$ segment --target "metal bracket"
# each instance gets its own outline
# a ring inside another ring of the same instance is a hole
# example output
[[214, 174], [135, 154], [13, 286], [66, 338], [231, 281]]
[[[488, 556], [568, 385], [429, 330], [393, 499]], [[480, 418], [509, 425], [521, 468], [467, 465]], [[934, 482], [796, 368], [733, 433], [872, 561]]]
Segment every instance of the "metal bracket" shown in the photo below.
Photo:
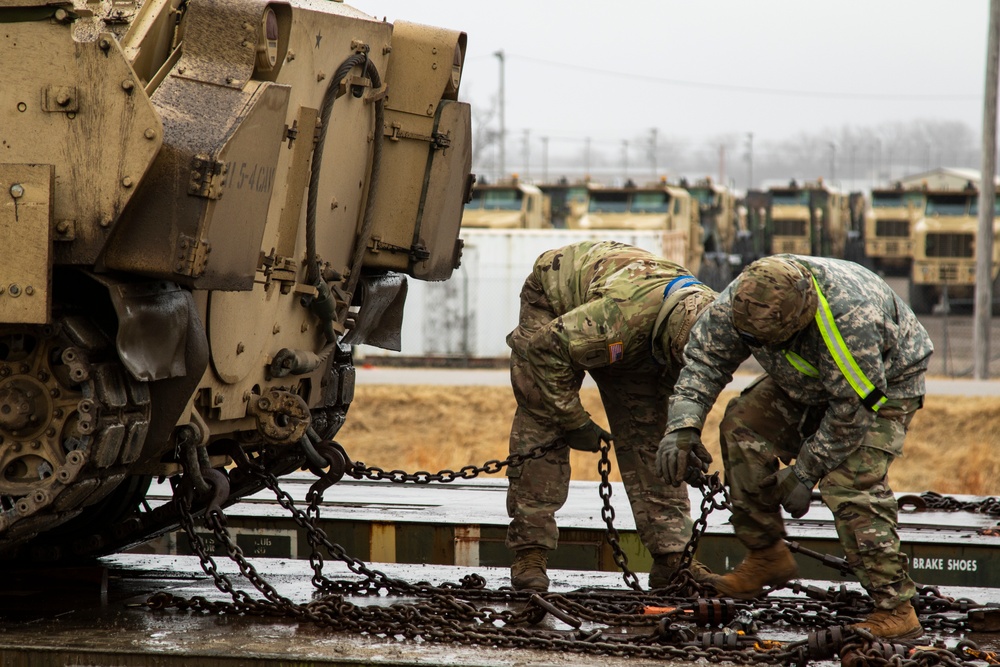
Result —
[[61, 113], [74, 113], [79, 111], [79, 98], [76, 86], [61, 86], [47, 85], [43, 92], [43, 108], [46, 112]]
[[398, 141], [402, 139], [408, 139], [429, 142], [434, 150], [443, 150], [451, 146], [451, 140], [449, 134], [439, 133], [433, 133], [431, 136], [403, 130], [399, 122], [393, 122], [389, 129], [385, 132], [385, 136], [391, 141]]
[[[370, 78], [354, 75], [350, 75], [342, 79], [338, 84], [338, 91], [336, 96], [339, 98], [344, 95], [349, 91], [357, 90], [361, 90], [372, 87], [372, 82]], [[361, 97], [358, 93], [357, 97]]]
[[208, 155], [200, 154], [192, 157], [188, 194], [215, 200], [222, 198], [222, 187], [225, 183], [226, 166], [223, 162], [211, 159]]
[[204, 240], [199, 241], [189, 236], [182, 234], [178, 240], [177, 261], [175, 265], [175, 272], [193, 277], [199, 277], [204, 274], [211, 249], [210, 244]]
[[392, 254], [399, 253], [406, 253], [412, 261], [417, 262], [425, 261], [430, 258], [430, 251], [422, 244], [415, 244], [408, 247], [393, 244], [381, 241], [381, 237], [373, 236], [369, 242], [368, 248], [373, 254], [377, 254], [383, 250]]

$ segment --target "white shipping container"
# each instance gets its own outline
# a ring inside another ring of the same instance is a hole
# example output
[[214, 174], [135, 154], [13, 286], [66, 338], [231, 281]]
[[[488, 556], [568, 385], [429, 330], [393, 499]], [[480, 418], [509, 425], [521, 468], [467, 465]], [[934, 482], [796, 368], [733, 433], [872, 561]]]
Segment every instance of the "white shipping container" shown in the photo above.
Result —
[[505, 340], [508, 333], [517, 325], [520, 289], [539, 254], [547, 250], [585, 240], [613, 240], [636, 246], [657, 254], [663, 251], [663, 232], [652, 230], [496, 230], [462, 229], [461, 237], [465, 242], [461, 265], [447, 281], [427, 282], [410, 279], [402, 326], [401, 350], [396, 352], [365, 345], [357, 346], [356, 357], [359, 361], [366, 357], [430, 357], [472, 359], [505, 358], [510, 354]]

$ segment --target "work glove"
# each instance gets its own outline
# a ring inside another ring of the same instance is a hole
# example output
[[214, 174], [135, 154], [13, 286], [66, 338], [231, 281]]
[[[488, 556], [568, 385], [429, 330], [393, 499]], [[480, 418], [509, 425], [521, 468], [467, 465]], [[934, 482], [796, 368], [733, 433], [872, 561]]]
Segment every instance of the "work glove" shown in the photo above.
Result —
[[571, 449], [588, 452], [599, 452], [601, 441], [611, 441], [613, 438], [611, 434], [603, 429], [592, 420], [587, 420], [589, 421], [579, 428], [567, 431], [563, 434], [563, 438]]
[[679, 429], [666, 434], [660, 441], [657, 456], [657, 467], [661, 476], [675, 487], [680, 486], [681, 482], [686, 481], [691, 484], [697, 483], [701, 473], [707, 472], [712, 461], [712, 457], [700, 440], [700, 433], [697, 429], [688, 427]]
[[761, 488], [774, 488], [775, 498], [786, 511], [794, 518], [799, 518], [805, 515], [810, 507], [813, 483], [808, 480], [802, 480], [798, 474], [794, 465], [783, 468], [761, 481]]

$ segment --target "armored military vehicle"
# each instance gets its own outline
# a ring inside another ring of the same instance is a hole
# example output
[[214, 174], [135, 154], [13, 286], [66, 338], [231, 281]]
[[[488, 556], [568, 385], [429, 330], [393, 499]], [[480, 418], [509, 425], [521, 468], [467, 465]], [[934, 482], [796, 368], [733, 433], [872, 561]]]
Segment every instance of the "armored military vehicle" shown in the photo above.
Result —
[[578, 228], [585, 230], [654, 230], [662, 232], [662, 256], [684, 266], [693, 274], [698, 275], [704, 251], [702, 227], [700, 223], [698, 203], [685, 188], [661, 182], [642, 186], [631, 183], [618, 187], [590, 184], [589, 189], [589, 200], [587, 212], [579, 221]]
[[[911, 307], [919, 314], [930, 313], [946, 294], [953, 305], [964, 305], [967, 310], [971, 309], [976, 286], [976, 268], [975, 245], [978, 232], [979, 189], [971, 181], [963, 189], [933, 188], [922, 189], [923, 203], [922, 214], [913, 227], [913, 258], [909, 294]], [[1000, 199], [998, 199], [994, 220], [994, 238], [992, 258], [991, 277], [995, 285], [1000, 269]]]
[[865, 252], [875, 270], [888, 276], [909, 276], [913, 259], [913, 235], [917, 223], [924, 215], [926, 196], [922, 187], [913, 186], [906, 188], [899, 182], [890, 188], [872, 188], [870, 203], [865, 215]]
[[751, 228], [757, 236], [754, 245], [761, 254], [787, 253], [842, 258], [846, 258], [849, 234], [852, 224], [849, 196], [819, 181], [801, 184], [792, 179], [787, 186], [776, 186], [768, 188], [765, 198], [759, 195], [754, 197], [754, 205], [748, 207]]
[[697, 203], [699, 210], [699, 218], [703, 233], [702, 243], [704, 250], [699, 279], [717, 291], [723, 289], [742, 269], [745, 263], [744, 255], [750, 248], [749, 234], [746, 223], [746, 215], [738, 204], [737, 197], [732, 190], [706, 177], [690, 183], [684, 179], [680, 183], [691, 195]]
[[462, 218], [462, 226], [468, 228], [508, 229], [545, 229], [551, 226], [546, 200], [542, 192], [538, 187], [524, 182], [515, 177], [504, 181], [495, 183], [480, 182], [474, 187], [470, 201], [465, 206]]
[[571, 182], [564, 177], [555, 182], [543, 183], [538, 185], [547, 200], [547, 207], [549, 212], [550, 226], [556, 229], [577, 229], [579, 225], [579, 219], [587, 212], [588, 190], [587, 181]]
[[331, 478], [343, 473], [344, 454], [332, 440], [352, 402], [355, 373], [351, 346], [360, 342], [397, 348], [407, 279], [446, 280], [460, 262], [459, 229], [463, 204], [471, 188], [470, 109], [458, 99], [466, 46], [465, 33], [408, 23], [377, 20], [341, 3], [303, 0], [65, 0], [0, 0], [0, 240], [6, 252], [0, 275], [0, 558], [48, 561], [112, 552], [165, 532], [178, 525], [175, 503], [152, 509], [143, 502], [150, 478], [170, 478], [188, 496], [194, 511], [234, 502], [274, 476], [305, 466]]

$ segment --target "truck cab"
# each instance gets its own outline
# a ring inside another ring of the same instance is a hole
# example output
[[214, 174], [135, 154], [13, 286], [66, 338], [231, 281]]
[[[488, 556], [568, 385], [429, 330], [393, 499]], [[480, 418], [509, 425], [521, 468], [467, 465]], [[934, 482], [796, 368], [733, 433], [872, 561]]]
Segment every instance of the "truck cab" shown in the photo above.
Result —
[[462, 218], [462, 227], [471, 228], [514, 229], [545, 229], [551, 226], [544, 195], [538, 187], [515, 180], [493, 184], [478, 184], [473, 188], [471, 200], [465, 205]]
[[819, 181], [802, 185], [793, 180], [786, 186], [769, 188], [766, 208], [758, 209], [758, 215], [764, 214], [763, 224], [756, 225], [757, 229], [766, 231], [769, 247], [762, 248], [764, 254], [783, 253], [844, 258], [850, 224], [849, 197]]
[[870, 204], [865, 213], [865, 254], [875, 270], [886, 275], [909, 275], [913, 259], [913, 233], [916, 223], [923, 217], [927, 202], [925, 193], [922, 188], [912, 187], [906, 190], [900, 182], [891, 188], [872, 189]]
[[571, 183], [566, 179], [562, 179], [553, 183], [538, 184], [545, 197], [549, 212], [551, 227], [558, 229], [579, 229], [579, 220], [587, 212], [588, 196], [588, 188], [586, 182]]
[[702, 241], [703, 235], [697, 202], [686, 189], [662, 182], [641, 187], [628, 182], [624, 187], [590, 186], [587, 213], [580, 219], [579, 229], [599, 229], [661, 230], [663, 234], [662, 256], [683, 266], [696, 276], [700, 267], [704, 250]]
[[[946, 292], [949, 300], [971, 303], [974, 296], [976, 280], [976, 236], [978, 232], [979, 190], [970, 182], [963, 190], [924, 190], [925, 206], [922, 216], [915, 225], [913, 235], [913, 262], [910, 286], [910, 305], [916, 313], [930, 313]], [[991, 279], [995, 281], [1000, 269], [1000, 204], [994, 212], [994, 240], [992, 258]]]

